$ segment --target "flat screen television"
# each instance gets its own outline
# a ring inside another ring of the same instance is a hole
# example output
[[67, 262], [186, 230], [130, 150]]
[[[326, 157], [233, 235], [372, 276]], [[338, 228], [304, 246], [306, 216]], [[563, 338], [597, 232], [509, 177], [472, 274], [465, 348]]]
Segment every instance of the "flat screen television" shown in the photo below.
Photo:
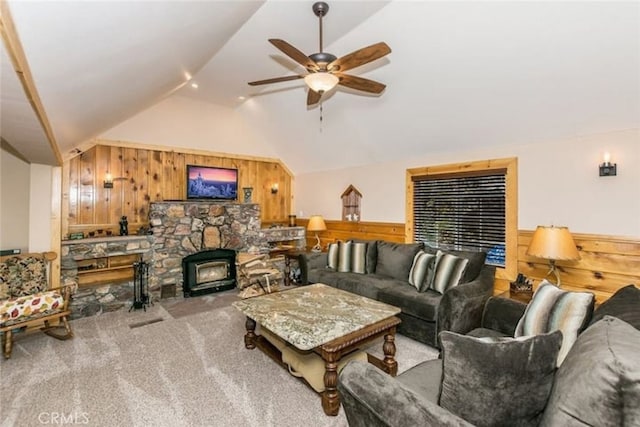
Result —
[[237, 169], [226, 168], [207, 166], [187, 165], [186, 169], [187, 177], [187, 199], [204, 199], [233, 200], [237, 200], [238, 173]]

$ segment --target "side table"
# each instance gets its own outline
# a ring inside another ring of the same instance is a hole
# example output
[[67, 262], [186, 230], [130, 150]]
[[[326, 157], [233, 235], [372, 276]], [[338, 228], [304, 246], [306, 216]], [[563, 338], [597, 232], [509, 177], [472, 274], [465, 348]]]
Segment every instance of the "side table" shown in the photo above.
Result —
[[291, 275], [291, 261], [293, 260], [297, 261], [299, 267], [301, 270], [303, 265], [307, 265], [301, 261], [307, 252], [303, 250], [291, 250], [284, 253], [285, 266], [284, 271], [284, 286], [290, 286], [294, 284], [302, 284], [296, 282], [292, 280]]
[[527, 304], [531, 301], [533, 294], [533, 292], [516, 292], [508, 290], [504, 292], [498, 295], [498, 296], [506, 298], [511, 299]]

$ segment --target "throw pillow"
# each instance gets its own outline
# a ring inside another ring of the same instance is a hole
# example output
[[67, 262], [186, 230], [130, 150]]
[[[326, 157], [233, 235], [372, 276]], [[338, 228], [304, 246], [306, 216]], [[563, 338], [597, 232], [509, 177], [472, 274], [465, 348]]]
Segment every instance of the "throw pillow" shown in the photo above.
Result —
[[464, 274], [468, 261], [466, 258], [461, 258], [451, 254], [447, 254], [439, 250], [436, 255], [434, 275], [429, 287], [434, 290], [442, 294], [443, 294], [449, 289], [459, 284]]
[[562, 341], [562, 335], [558, 330], [552, 333], [521, 339], [511, 339], [494, 341], [467, 336], [445, 331], [439, 335], [443, 353], [443, 371], [439, 404], [460, 417], [477, 426], [515, 425], [520, 426], [535, 426], [544, 409], [552, 389], [557, 357]]
[[433, 267], [436, 257], [435, 255], [420, 251], [415, 255], [409, 275], [408, 282], [415, 287], [418, 291], [423, 292], [427, 290], [431, 281], [431, 276], [433, 271]]
[[366, 256], [366, 274], [374, 274], [376, 270], [377, 256], [377, 240], [373, 240], [351, 239], [355, 243], [367, 243]]
[[351, 241], [343, 242], [342, 241], [338, 243], [339, 247], [338, 254], [338, 263], [337, 272], [351, 272], [351, 263], [352, 243]]
[[618, 290], [606, 301], [595, 310], [591, 321], [590, 326], [602, 319], [606, 314], [620, 319], [640, 330], [640, 289], [631, 284]]
[[332, 269], [337, 270], [338, 266], [338, 262], [339, 244], [337, 243], [331, 243], [328, 247], [328, 253], [327, 262], [328, 262], [327, 266]]
[[552, 392], [541, 422], [541, 426], [611, 426], [640, 426], [640, 339], [640, 332], [622, 320], [610, 316], [606, 316], [581, 334], [557, 372]]
[[515, 336], [530, 336], [560, 330], [563, 334], [562, 347], [558, 356], [558, 366], [560, 366], [572, 346], [576, 340], [578, 335], [588, 324], [593, 312], [594, 302], [594, 294], [587, 292], [576, 292], [564, 291], [544, 279], [533, 296], [523, 315], [517, 324]]
[[377, 260], [375, 273], [378, 275], [393, 278], [398, 280], [407, 281], [408, 274], [416, 254], [421, 248], [423, 244], [417, 243], [395, 243], [379, 241], [377, 245]]
[[352, 242], [351, 249], [351, 266], [350, 270], [355, 273], [362, 274], [366, 274], [367, 247], [367, 243], [361, 242]]

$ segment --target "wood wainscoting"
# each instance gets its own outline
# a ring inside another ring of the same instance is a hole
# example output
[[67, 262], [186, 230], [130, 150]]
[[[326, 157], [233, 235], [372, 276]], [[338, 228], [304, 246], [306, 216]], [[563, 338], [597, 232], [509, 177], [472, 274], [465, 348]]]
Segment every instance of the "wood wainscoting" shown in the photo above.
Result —
[[[368, 222], [356, 222], [333, 220], [325, 220], [328, 230], [317, 233], [321, 241], [321, 245], [325, 251], [329, 244], [340, 240], [356, 239], [371, 240], [383, 240], [401, 243], [405, 242], [405, 227], [404, 223]], [[315, 232], [307, 232], [306, 239], [307, 248], [313, 247], [316, 243]], [[296, 219], [297, 225], [306, 227], [309, 219]]]
[[[588, 290], [596, 295], [597, 302], [601, 303], [610, 297], [617, 290], [629, 284], [640, 286], [640, 239], [613, 236], [571, 233], [580, 253], [580, 260], [573, 262], [558, 261], [557, 265], [560, 273], [562, 289], [580, 291]], [[528, 230], [520, 230], [518, 238], [518, 272], [534, 280], [534, 290], [549, 271], [549, 265], [546, 260], [529, 257], [525, 254], [534, 231]], [[509, 290], [509, 281], [502, 281], [496, 284], [496, 290]]]
[[[114, 235], [119, 233], [119, 221], [122, 216], [127, 216], [129, 224], [129, 233], [134, 235], [138, 228], [148, 225], [149, 203], [155, 201], [186, 200], [186, 164], [214, 166], [239, 169], [238, 200], [242, 203], [243, 197], [242, 187], [253, 187], [252, 201], [261, 206], [261, 219], [265, 221], [286, 220], [291, 210], [293, 177], [289, 170], [278, 160], [212, 153], [193, 150], [170, 150], [165, 148], [98, 140], [96, 145], [64, 162], [62, 185], [63, 198], [62, 209], [62, 234], [103, 230], [110, 230]], [[108, 172], [114, 178], [113, 188], [104, 188], [104, 179]], [[271, 193], [271, 186], [278, 183], [278, 193]]]
[[[629, 284], [640, 286], [640, 239], [601, 235], [581, 234], [572, 234], [580, 253], [581, 259], [575, 262], [558, 262], [563, 289], [594, 292], [599, 303], [607, 299], [617, 290]], [[325, 251], [328, 244], [340, 240], [356, 239], [371, 240], [383, 240], [401, 243], [405, 241], [405, 223], [367, 222], [352, 222], [332, 220], [325, 220], [328, 230], [318, 233]], [[526, 253], [533, 231], [521, 229], [518, 233], [518, 271], [534, 281], [534, 289], [538, 286], [549, 270], [548, 261], [529, 257]], [[509, 289], [509, 282], [515, 278], [502, 278], [504, 274], [498, 274], [495, 284], [495, 293], [499, 294]], [[307, 248], [316, 244], [315, 234], [307, 232]], [[297, 219], [297, 224], [306, 227], [308, 219]]]

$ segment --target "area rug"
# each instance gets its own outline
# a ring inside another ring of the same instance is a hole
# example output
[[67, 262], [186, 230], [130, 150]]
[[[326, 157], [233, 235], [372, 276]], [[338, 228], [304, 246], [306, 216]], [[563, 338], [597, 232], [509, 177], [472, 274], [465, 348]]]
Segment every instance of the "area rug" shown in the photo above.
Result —
[[[72, 321], [75, 339], [59, 341], [39, 333], [28, 335], [17, 340], [11, 360], [0, 360], [1, 391], [0, 396], [0, 426], [37, 426], [65, 422], [94, 426], [301, 426], [348, 426], [343, 411], [336, 417], [327, 417], [322, 410], [319, 395], [276, 364], [259, 350], [247, 350], [244, 346], [244, 317], [232, 307], [227, 306], [176, 318], [157, 303], [146, 312], [115, 312]], [[399, 370], [403, 371], [423, 361], [437, 357], [437, 351], [399, 335], [397, 341]]]

